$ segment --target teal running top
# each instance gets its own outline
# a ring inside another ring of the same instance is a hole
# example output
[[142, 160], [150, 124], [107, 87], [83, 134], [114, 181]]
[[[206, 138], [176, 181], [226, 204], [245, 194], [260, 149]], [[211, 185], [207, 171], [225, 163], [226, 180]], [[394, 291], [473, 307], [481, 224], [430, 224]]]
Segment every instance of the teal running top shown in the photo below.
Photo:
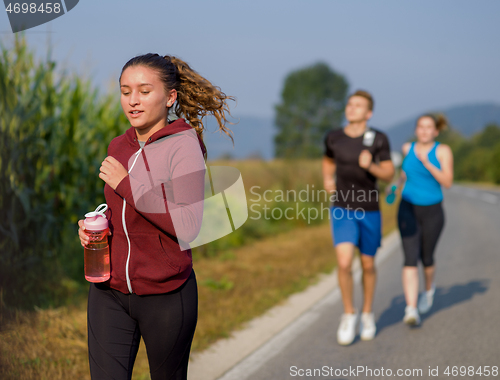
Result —
[[[411, 203], [416, 205], [425, 206], [436, 204], [443, 200], [443, 195], [441, 187], [439, 183], [425, 167], [415, 154], [415, 142], [413, 142], [408, 153], [404, 159], [402, 165], [402, 169], [405, 173], [407, 178], [402, 193], [402, 198]], [[430, 162], [439, 169], [442, 168], [437, 158], [436, 153], [438, 143], [437, 141], [428, 154], [428, 158]]]

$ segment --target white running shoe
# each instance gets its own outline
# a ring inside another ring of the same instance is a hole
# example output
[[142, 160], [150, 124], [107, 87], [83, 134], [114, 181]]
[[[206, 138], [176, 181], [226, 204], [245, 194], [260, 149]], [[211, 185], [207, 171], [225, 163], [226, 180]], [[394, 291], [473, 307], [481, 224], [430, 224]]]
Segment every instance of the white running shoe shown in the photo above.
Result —
[[403, 319], [403, 322], [411, 326], [416, 326], [420, 324], [420, 317], [417, 308], [410, 306], [406, 306], [405, 311], [405, 315]]
[[376, 333], [376, 327], [374, 315], [371, 311], [370, 313], [362, 313], [361, 318], [361, 330], [360, 337], [361, 339], [366, 341], [371, 340], [375, 337]]
[[428, 312], [431, 308], [433, 304], [433, 302], [435, 291], [435, 286], [433, 285], [431, 289], [421, 294], [420, 297], [418, 304], [418, 310], [420, 314], [424, 314]]
[[342, 314], [340, 324], [337, 333], [337, 340], [340, 345], [350, 345], [354, 341], [356, 334], [356, 328], [358, 317], [357, 311], [353, 314], [345, 314], [347, 313]]

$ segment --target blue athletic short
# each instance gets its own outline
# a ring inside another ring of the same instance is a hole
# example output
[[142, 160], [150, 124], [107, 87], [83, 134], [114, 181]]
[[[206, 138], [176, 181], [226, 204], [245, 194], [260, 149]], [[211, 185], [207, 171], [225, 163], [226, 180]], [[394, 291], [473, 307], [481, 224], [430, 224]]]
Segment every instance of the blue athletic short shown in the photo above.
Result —
[[374, 256], [378, 248], [381, 244], [382, 233], [381, 232], [381, 216], [380, 211], [370, 211], [347, 209], [334, 206], [330, 208], [330, 216], [332, 223], [334, 246], [341, 243], [350, 242], [359, 248], [361, 253], [370, 256]]

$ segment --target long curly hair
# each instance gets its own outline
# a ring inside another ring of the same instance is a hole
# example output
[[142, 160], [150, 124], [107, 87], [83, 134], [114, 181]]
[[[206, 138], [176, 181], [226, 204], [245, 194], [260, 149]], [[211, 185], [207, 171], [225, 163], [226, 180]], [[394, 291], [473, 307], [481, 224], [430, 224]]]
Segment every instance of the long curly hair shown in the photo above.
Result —
[[229, 136], [234, 143], [232, 132], [225, 123], [234, 124], [226, 118], [231, 115], [227, 102], [229, 100], [236, 100], [231, 96], [227, 96], [219, 87], [215, 86], [209, 81], [194, 70], [184, 61], [176, 57], [167, 55], [163, 57], [157, 54], [149, 53], [148, 54], [137, 56], [129, 60], [122, 69], [120, 77], [128, 67], [141, 65], [155, 70], [164, 84], [167, 93], [174, 88], [177, 92], [177, 100], [172, 107], [176, 116], [180, 118], [184, 118], [195, 130], [202, 137], [205, 129], [203, 118], [211, 113], [216, 118], [220, 131]]

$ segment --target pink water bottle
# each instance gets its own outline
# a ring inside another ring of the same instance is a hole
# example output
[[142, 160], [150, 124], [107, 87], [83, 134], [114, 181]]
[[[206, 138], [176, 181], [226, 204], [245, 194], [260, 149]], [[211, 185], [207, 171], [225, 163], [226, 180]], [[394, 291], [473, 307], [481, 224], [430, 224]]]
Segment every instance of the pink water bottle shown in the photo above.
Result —
[[108, 233], [108, 221], [104, 213], [108, 208], [107, 204], [102, 204], [97, 207], [95, 211], [87, 213], [84, 220], [85, 232], [90, 238], [90, 242], [84, 247], [84, 257], [85, 277], [87, 281], [95, 283], [107, 281], [110, 277], [110, 268], [109, 249], [107, 237]]

